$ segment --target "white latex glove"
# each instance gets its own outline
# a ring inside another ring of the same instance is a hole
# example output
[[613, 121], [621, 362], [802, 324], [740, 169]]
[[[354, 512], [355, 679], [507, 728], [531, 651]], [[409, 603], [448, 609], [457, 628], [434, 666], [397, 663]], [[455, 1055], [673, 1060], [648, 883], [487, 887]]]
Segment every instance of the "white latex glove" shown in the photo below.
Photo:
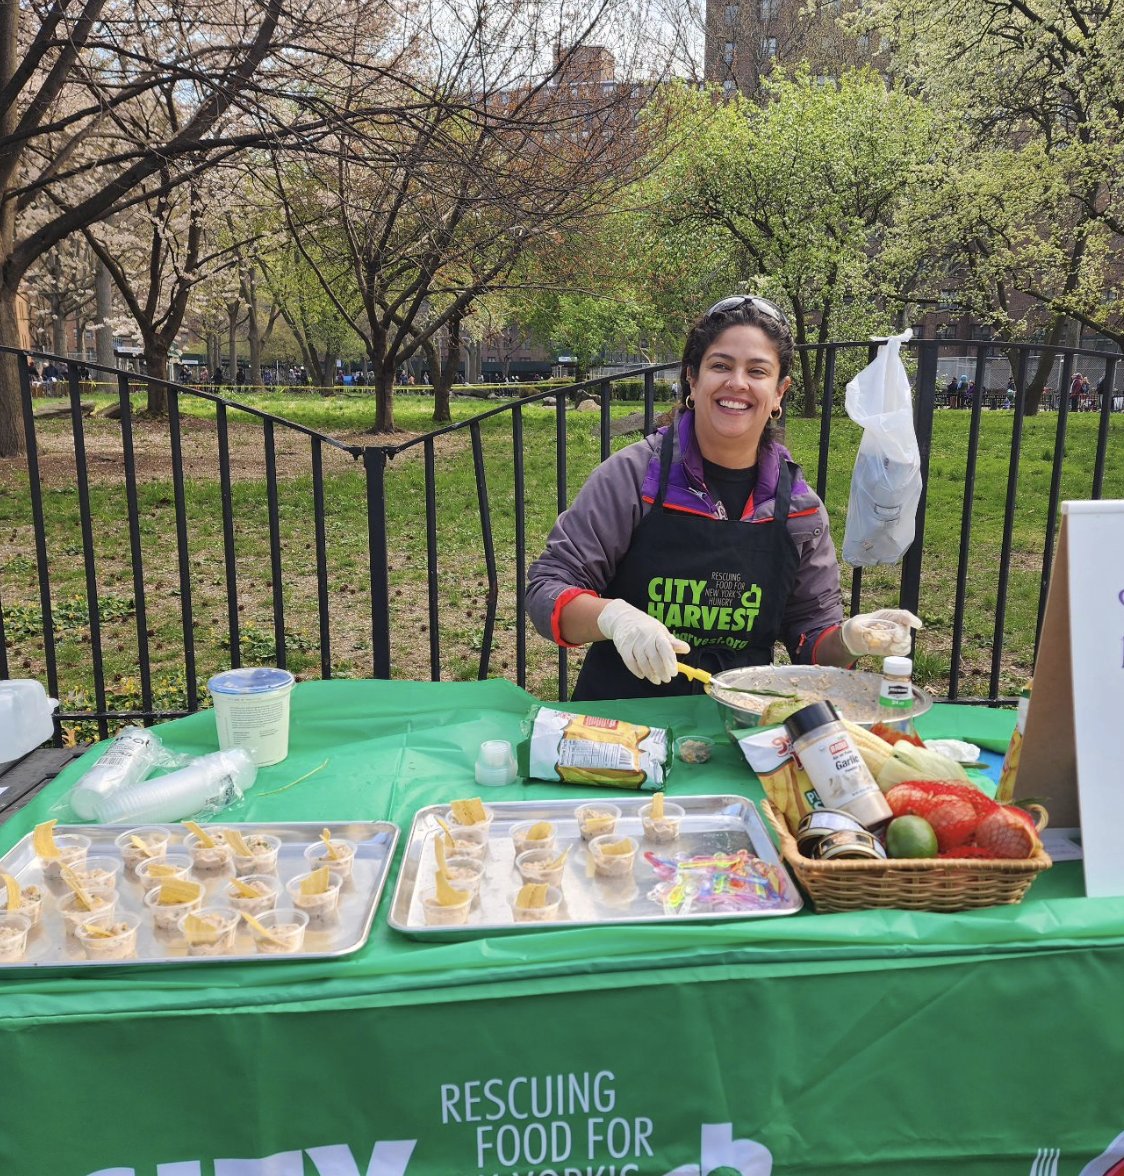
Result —
[[655, 684], [663, 684], [671, 681], [676, 674], [676, 653], [690, 653], [690, 646], [674, 637], [661, 622], [622, 599], [611, 599], [598, 617], [598, 626], [605, 637], [612, 641], [630, 672]]
[[880, 609], [870, 613], [860, 614], [845, 621], [841, 628], [841, 638], [845, 647], [853, 656], [870, 655], [885, 656], [890, 655], [907, 656], [911, 653], [912, 630], [924, 627], [921, 619], [904, 609]]

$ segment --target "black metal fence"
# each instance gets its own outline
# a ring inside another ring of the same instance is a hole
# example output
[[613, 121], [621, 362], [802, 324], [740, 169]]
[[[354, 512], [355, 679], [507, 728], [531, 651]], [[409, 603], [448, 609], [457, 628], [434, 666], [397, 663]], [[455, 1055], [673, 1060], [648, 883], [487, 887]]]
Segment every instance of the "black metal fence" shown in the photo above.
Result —
[[[60, 701], [60, 723], [101, 737], [122, 721], [147, 721], [195, 710], [206, 700], [200, 683], [224, 666], [269, 661], [307, 676], [508, 677], [543, 697], [567, 697], [575, 656], [528, 634], [524, 610], [525, 572], [552, 521], [596, 462], [656, 424], [677, 365], [650, 366], [498, 403], [465, 420], [405, 437], [349, 442], [203, 389], [165, 383], [167, 416], [145, 420], [133, 400], [154, 382], [126, 372], [99, 373], [116, 381], [117, 397], [93, 403], [75, 368], [52, 389], [32, 387], [26, 354], [18, 351], [26, 457], [0, 459], [0, 678], [39, 677]], [[842, 570], [850, 611], [896, 602], [925, 616], [935, 643], [918, 662], [930, 690], [953, 700], [992, 703], [1008, 700], [1031, 665], [1043, 616], [1061, 500], [1124, 495], [1124, 413], [1113, 412], [1118, 355], [1105, 363], [1105, 394], [1077, 428], [1067, 395], [1030, 427], [1024, 413], [1031, 347], [1019, 345], [1009, 412], [986, 393], [952, 402], [937, 380], [942, 349], [975, 350], [977, 387], [984, 390], [988, 343], [919, 341], [904, 350], [915, 387], [915, 419], [925, 482], [914, 543], [899, 569]], [[790, 417], [789, 432], [840, 537], [858, 431], [841, 411], [843, 384], [874, 349], [866, 342], [832, 344], [823, 349], [824, 388], [818, 420]], [[643, 389], [630, 421], [610, 390], [626, 380]], [[1086, 351], [1062, 355], [1062, 388]]]

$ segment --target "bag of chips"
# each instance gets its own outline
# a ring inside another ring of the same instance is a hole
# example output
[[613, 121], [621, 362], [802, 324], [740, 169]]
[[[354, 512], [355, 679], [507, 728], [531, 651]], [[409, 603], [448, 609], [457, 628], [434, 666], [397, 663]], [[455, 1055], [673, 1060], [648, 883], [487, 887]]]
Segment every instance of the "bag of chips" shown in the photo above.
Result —
[[606, 785], [635, 790], [656, 791], [663, 787], [669, 764], [670, 733], [667, 729], [540, 707], [532, 714], [529, 737], [520, 747], [521, 774], [528, 778], [586, 785]]

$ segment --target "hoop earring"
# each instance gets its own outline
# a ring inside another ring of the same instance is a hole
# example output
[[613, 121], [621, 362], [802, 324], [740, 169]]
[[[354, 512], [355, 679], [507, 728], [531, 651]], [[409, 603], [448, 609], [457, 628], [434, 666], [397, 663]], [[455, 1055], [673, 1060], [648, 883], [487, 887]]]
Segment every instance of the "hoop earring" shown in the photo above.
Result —
[[778, 420], [781, 418], [783, 411], [779, 404], [770, 414], [770, 419], [774, 420]]
[[695, 405], [694, 406], [694, 401], [693, 394], [687, 394], [689, 395], [685, 398], [684, 405], [687, 410], [693, 410]]

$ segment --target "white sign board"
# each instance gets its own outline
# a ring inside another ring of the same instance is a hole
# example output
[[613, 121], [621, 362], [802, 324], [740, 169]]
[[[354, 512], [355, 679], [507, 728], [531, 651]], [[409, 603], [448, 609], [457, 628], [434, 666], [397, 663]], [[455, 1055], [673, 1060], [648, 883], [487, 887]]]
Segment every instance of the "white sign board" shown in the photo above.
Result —
[[1049, 811], [1051, 827], [1080, 826], [1087, 894], [1091, 897], [1124, 897], [1124, 854], [1120, 849], [1124, 831], [1124, 501], [1065, 502], [1014, 791], [1015, 799], [1041, 798]]
[[1068, 541], [1069, 617], [1076, 769], [1087, 895], [1091, 897], [1124, 896], [1124, 852], [1120, 849], [1124, 838], [1124, 501], [1064, 502], [1063, 519]]

